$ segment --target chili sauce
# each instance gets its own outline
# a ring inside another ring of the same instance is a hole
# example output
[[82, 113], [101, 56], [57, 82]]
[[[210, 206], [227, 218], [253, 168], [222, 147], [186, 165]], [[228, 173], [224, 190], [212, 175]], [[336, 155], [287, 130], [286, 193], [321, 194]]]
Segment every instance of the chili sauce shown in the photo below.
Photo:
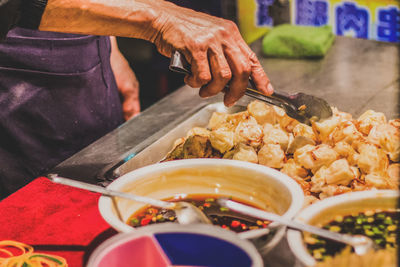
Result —
[[[400, 210], [392, 211], [373, 211], [369, 210], [361, 213], [345, 216], [336, 216], [336, 218], [327, 224], [323, 226], [323, 228], [334, 232], [353, 235], [363, 235], [372, 239], [379, 249], [394, 248], [399, 240], [398, 232]], [[343, 250], [347, 245], [337, 242], [312, 234], [304, 237], [309, 252], [316, 260], [321, 261], [333, 256]]]
[[[238, 233], [249, 230], [264, 228], [271, 222], [268, 221], [260, 220], [256, 218], [238, 213], [218, 204], [217, 199], [225, 196], [219, 195], [191, 195], [184, 198], [166, 200], [171, 202], [178, 201], [183, 201], [191, 203], [203, 211], [213, 224], [221, 226], [223, 228], [231, 230]], [[169, 222], [174, 222], [177, 220], [175, 212], [169, 209], [159, 208], [149, 205], [137, 211], [128, 219], [127, 224], [134, 227], [138, 227], [156, 223]], [[247, 205], [254, 206], [239, 200], [233, 199], [236, 201]]]

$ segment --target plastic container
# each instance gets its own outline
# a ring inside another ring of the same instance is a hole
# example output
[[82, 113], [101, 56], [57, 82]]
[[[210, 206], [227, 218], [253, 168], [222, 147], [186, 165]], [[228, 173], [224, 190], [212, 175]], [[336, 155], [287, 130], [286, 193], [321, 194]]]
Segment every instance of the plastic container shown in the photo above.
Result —
[[111, 267], [115, 266], [122, 267], [140, 266], [153, 267], [184, 266], [225, 267], [259, 267], [263, 266], [262, 260], [255, 247], [248, 241], [238, 238], [238, 236], [231, 232], [212, 225], [179, 225], [171, 223], [164, 223], [166, 224], [152, 225], [143, 227], [132, 233], [121, 233], [107, 240], [98, 247], [89, 258], [87, 267]]

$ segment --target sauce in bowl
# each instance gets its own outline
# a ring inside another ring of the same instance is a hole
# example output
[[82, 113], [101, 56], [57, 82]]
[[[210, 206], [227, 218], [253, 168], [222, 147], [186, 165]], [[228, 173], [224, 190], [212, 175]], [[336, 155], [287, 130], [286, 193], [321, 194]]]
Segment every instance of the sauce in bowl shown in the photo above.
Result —
[[[216, 195], [190, 195], [184, 198], [176, 198], [165, 200], [168, 201], [183, 201], [191, 203], [203, 211], [213, 224], [221, 226], [223, 228], [231, 230], [238, 233], [249, 230], [253, 230], [267, 227], [270, 222], [261, 220], [250, 216], [240, 214], [225, 207], [220, 206], [216, 200], [226, 196]], [[128, 219], [127, 224], [134, 227], [138, 227], [156, 223], [169, 222], [176, 222], [176, 216], [173, 210], [159, 208], [152, 206], [146, 206], [136, 212]], [[234, 200], [253, 207], [255, 206], [245, 202], [235, 199]]]
[[[394, 248], [398, 241], [398, 228], [400, 216], [400, 210], [384, 211], [375, 211], [369, 210], [367, 211], [345, 216], [338, 215], [335, 219], [324, 225], [323, 228], [335, 232], [353, 235], [364, 235], [372, 239], [379, 249]], [[339, 253], [344, 249], [346, 245], [314, 235], [305, 235], [304, 239], [310, 254], [318, 261], [322, 261]]]

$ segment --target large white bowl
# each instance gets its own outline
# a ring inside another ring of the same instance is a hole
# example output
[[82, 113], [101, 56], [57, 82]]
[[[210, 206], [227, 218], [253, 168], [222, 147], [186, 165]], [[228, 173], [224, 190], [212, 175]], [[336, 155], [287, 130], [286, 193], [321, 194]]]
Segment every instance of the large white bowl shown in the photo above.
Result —
[[[248, 203], [252, 203], [261, 208], [270, 210], [287, 218], [293, 218], [302, 207], [304, 197], [302, 189], [293, 179], [278, 171], [261, 165], [241, 161], [218, 159], [187, 159], [160, 163], [140, 168], [124, 175], [112, 182], [107, 188], [111, 189], [159, 199], [164, 199], [187, 194], [220, 194], [240, 199]], [[99, 209], [102, 216], [112, 227], [121, 232], [130, 232], [136, 230], [125, 223], [129, 217], [146, 204], [119, 198], [111, 198], [102, 196], [99, 201]], [[271, 248], [276, 245], [283, 236], [285, 229], [281, 227], [273, 237], [260, 249], [261, 253], [265, 253]], [[239, 235], [243, 237], [251, 235], [248, 231]]]
[[[338, 215], [344, 216], [356, 212], [362, 212], [366, 210], [370, 210], [379, 209], [383, 210], [396, 208], [397, 202], [400, 195], [399, 191], [393, 190], [374, 190], [370, 191], [354, 192], [327, 198], [312, 205], [311, 205], [303, 210], [296, 216], [295, 220], [313, 225], [327, 223], [331, 221]], [[290, 248], [302, 265], [307, 266], [314, 266], [316, 263], [315, 259], [308, 253], [301, 231], [289, 230], [287, 236]]]

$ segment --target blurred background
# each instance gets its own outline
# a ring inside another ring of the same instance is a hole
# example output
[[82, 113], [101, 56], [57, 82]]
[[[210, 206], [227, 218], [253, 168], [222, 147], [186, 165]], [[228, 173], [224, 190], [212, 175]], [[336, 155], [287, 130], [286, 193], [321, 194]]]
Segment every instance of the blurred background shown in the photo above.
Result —
[[[169, 0], [175, 4], [231, 20], [238, 24], [243, 37], [249, 44], [259, 39], [264, 35], [274, 26], [285, 23], [318, 27], [330, 24], [335, 35], [350, 36], [356, 38], [369, 39], [386, 42], [400, 42], [400, 9], [398, 0], [260, 0]], [[183, 75], [170, 72], [168, 69], [169, 59], [159, 54], [153, 45], [141, 40], [125, 38], [118, 38], [119, 47], [129, 62], [136, 74], [140, 84], [140, 102], [143, 110], [168, 94], [179, 88], [183, 83]]]

